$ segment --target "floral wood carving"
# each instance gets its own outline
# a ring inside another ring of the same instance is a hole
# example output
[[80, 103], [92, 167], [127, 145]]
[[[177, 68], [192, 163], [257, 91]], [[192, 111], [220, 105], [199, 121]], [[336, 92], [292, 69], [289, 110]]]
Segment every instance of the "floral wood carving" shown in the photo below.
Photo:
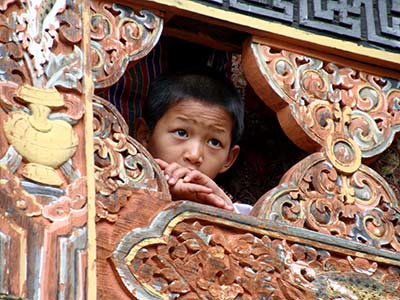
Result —
[[329, 245], [323, 239], [324, 235], [289, 226], [278, 227], [274, 222], [266, 222], [250, 217], [243, 217], [187, 202], [178, 204], [158, 215], [149, 228], [135, 229], [125, 235], [114, 251], [112, 259], [116, 271], [131, 294], [137, 299], [297, 299], [348, 299], [398, 299], [400, 275], [396, 267], [386, 264], [400, 265], [399, 254], [389, 254], [390, 259], [358, 252], [359, 251], [375, 251], [374, 247], [357, 248], [357, 243], [333, 237]]
[[96, 88], [108, 87], [117, 81], [123, 75], [129, 62], [138, 60], [148, 54], [158, 41], [162, 31], [163, 25], [163, 20], [151, 12], [144, 10], [140, 11], [140, 15], [136, 15], [131, 7], [124, 6], [108, 1], [91, 1], [91, 52], [92, 72]]
[[0, 275], [1, 297], [19, 299], [83, 299], [87, 291], [87, 215], [86, 168], [84, 159], [84, 127], [83, 116], [85, 112], [83, 81], [84, 55], [82, 49], [82, 12], [85, 8], [85, 2], [78, 0], [7, 0], [0, 3], [0, 118], [1, 125], [0, 162], [0, 219], [2, 223], [0, 227]]
[[331, 63], [327, 63], [315, 58], [283, 50], [276, 51], [265, 44], [253, 42], [245, 56], [245, 60], [255, 60], [258, 68], [259, 75], [267, 85], [264, 89], [270, 87], [275, 95], [266, 94], [259, 84], [255, 84], [262, 99], [277, 112], [289, 104], [292, 116], [308, 136], [325, 148], [336, 168], [341, 168], [343, 172], [353, 172], [360, 164], [359, 154], [363, 157], [371, 157], [381, 153], [390, 146], [393, 140], [395, 133], [400, 131], [400, 82], [394, 79], [384, 78]]
[[270, 191], [262, 197], [260, 202], [257, 206], [255, 215], [279, 222], [285, 222], [297, 226], [320, 232], [350, 239], [376, 247], [400, 251], [400, 210], [395, 195], [389, 186], [381, 176], [365, 165], [361, 165], [357, 171], [350, 175], [340, 174], [322, 153], [314, 153], [290, 169], [281, 180], [282, 184]]
[[[362, 164], [362, 159], [380, 154], [389, 147], [400, 128], [400, 83], [393, 79], [383, 78], [302, 55], [283, 50], [278, 51], [261, 42], [253, 42], [244, 54], [245, 70], [254, 76], [247, 76], [261, 98], [276, 111], [282, 125], [291, 128], [298, 127], [320, 146], [309, 149], [322, 151], [312, 154], [291, 168], [283, 177], [280, 184], [261, 198], [252, 212], [254, 216], [287, 223], [312, 230], [353, 240], [380, 248], [388, 248], [395, 251], [400, 251], [400, 208], [394, 192], [381, 176], [371, 169]], [[302, 134], [295, 130], [287, 135], [293, 139]]]
[[[78, 142], [75, 130], [72, 126], [76, 125], [84, 114], [84, 106], [78, 94], [82, 92], [81, 82], [83, 71], [83, 56], [78, 44], [82, 40], [80, 14], [73, 2], [57, 1], [33, 1], [24, 2], [18, 5], [19, 1], [8, 1], [1, 9], [0, 26], [2, 30], [0, 48], [5, 55], [1, 55], [0, 60], [5, 69], [0, 72], [1, 88], [2, 93], [0, 103], [5, 113], [4, 131], [8, 141], [23, 158], [26, 164], [22, 166], [23, 170], [21, 174], [27, 178], [43, 184], [59, 186], [71, 182], [69, 174], [60, 177], [57, 169], [66, 163], [70, 166], [70, 159], [76, 151]], [[67, 45], [64, 50], [60, 53], [60, 47]]]
[[[78, 8], [74, 7], [75, 1], [24, 1], [10, 0], [0, 7], [0, 24], [1, 32], [0, 39], [2, 52], [8, 55], [0, 55], [1, 68], [0, 79], [14, 82], [18, 84], [24, 83], [40, 88], [62, 87], [81, 91], [82, 65], [82, 53], [78, 46], [82, 38], [82, 25]], [[70, 45], [61, 54], [59, 47], [66, 44]]]
[[119, 211], [133, 194], [135, 190], [143, 190], [159, 194], [165, 199], [170, 199], [168, 187], [166, 182], [163, 178], [161, 171], [146, 149], [130, 136], [128, 132], [128, 127], [122, 117], [112, 104], [98, 97], [93, 97], [94, 127], [95, 168], [97, 220], [104, 219], [114, 222], [118, 216]]

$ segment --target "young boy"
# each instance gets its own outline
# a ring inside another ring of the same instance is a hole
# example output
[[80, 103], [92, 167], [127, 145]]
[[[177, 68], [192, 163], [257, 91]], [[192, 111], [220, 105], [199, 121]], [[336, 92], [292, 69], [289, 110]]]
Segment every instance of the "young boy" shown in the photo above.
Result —
[[151, 84], [148, 97], [143, 110], [143, 118], [139, 119], [136, 126], [136, 139], [144, 145], [155, 158], [164, 173], [174, 200], [189, 200], [211, 205], [233, 211], [234, 207], [230, 198], [214, 181], [217, 175], [228, 170], [236, 160], [240, 149], [237, 143], [243, 131], [244, 123], [244, 106], [234, 87], [223, 80], [209, 74], [195, 73], [177, 73], [168, 75], [161, 75]]

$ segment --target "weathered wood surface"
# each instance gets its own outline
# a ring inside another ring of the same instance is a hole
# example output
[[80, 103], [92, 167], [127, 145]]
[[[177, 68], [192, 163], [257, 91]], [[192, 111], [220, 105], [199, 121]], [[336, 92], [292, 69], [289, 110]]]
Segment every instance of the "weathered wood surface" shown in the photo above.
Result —
[[87, 295], [88, 244], [87, 216], [88, 212], [85, 146], [85, 130], [84, 117], [85, 112], [84, 66], [82, 47], [82, 1], [22, 1], [7, 0], [0, 3], [0, 104], [1, 142], [0, 146], [1, 168], [1, 194], [0, 198], [1, 240], [0, 294], [9, 299], [78, 299]]
[[[93, 139], [91, 97], [93, 93], [92, 74], [96, 87], [106, 86], [119, 79], [128, 63], [146, 55], [158, 40], [162, 27], [162, 20], [149, 12], [142, 12], [138, 17], [130, 8], [103, 1], [93, 2], [82, 0], [62, 1], [33, 0], [29, 1], [7, 0], [0, 3], [0, 119], [1, 126], [0, 163], [0, 182], [1, 186], [0, 207], [0, 297], [12, 299], [78, 299], [95, 298], [94, 254], [95, 248], [94, 232], [89, 232], [90, 225], [96, 221], [87, 219], [94, 209], [94, 192], [87, 189], [94, 186], [93, 158], [87, 159], [87, 150], [92, 156], [92, 144]], [[120, 150], [132, 154], [129, 148]], [[108, 146], [99, 145], [103, 150]], [[138, 178], [131, 176], [133, 182]]]

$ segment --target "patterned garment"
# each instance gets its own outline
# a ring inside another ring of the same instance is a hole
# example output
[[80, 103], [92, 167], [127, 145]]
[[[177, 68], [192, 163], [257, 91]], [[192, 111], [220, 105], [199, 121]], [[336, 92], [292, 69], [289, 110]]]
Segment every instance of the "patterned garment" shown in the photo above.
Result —
[[129, 127], [130, 131], [130, 135], [134, 135], [134, 127], [136, 119], [141, 116], [141, 108], [146, 98], [150, 82], [153, 80], [167, 68], [167, 60], [163, 59], [164, 56], [162, 44], [160, 41], [148, 55], [139, 61], [129, 66], [124, 74], [119, 81], [107, 89], [96, 92], [97, 95], [111, 102], [123, 116]]

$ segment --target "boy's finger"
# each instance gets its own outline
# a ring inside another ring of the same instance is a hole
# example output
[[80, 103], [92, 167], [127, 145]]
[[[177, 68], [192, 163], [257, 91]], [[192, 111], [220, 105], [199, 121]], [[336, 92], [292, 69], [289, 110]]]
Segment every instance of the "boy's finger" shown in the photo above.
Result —
[[198, 196], [200, 201], [196, 201], [202, 203], [229, 210], [229, 211], [233, 211], [234, 210], [233, 206], [228, 203], [227, 203], [220, 197], [213, 193], [209, 193], [211, 194], [198, 194]]
[[[185, 183], [180, 186], [179, 187], [182, 193], [193, 195], [195, 196], [193, 197], [194, 199], [196, 194], [209, 194], [213, 192], [211, 188], [202, 185], [191, 183]], [[189, 199], [187, 200], [191, 200], [193, 199]]]
[[182, 168], [181, 165], [180, 165], [176, 163], [171, 163], [164, 169], [164, 173], [170, 176], [172, 176], [175, 170], [179, 168]]
[[169, 183], [172, 184], [176, 183], [178, 181], [176, 180], [183, 179], [189, 172], [190, 174], [191, 170], [185, 167], [181, 167], [180, 165], [180, 167], [175, 169], [170, 173], [169, 174], [170, 178]]
[[162, 169], [164, 173], [165, 177], [167, 181], [170, 185], [174, 185], [175, 184], [177, 179], [180, 179], [175, 177], [174, 177], [173, 173], [178, 169], [183, 167], [176, 163], [170, 163], [172, 164], [166, 163], [165, 162], [161, 164], [163, 165]]
[[156, 163], [159, 165], [162, 170], [164, 170], [169, 164], [163, 160], [159, 159], [155, 159]]
[[196, 170], [191, 170], [190, 172], [186, 174], [184, 178], [183, 177], [184, 182], [194, 182], [201, 185], [208, 185], [211, 183], [211, 179], [204, 174]]

